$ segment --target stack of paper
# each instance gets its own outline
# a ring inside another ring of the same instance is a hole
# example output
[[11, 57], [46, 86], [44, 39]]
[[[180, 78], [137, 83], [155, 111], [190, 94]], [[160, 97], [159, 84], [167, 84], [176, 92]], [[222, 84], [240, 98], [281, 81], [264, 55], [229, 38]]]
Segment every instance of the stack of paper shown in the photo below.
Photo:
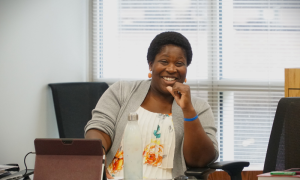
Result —
[[258, 176], [258, 180], [293, 180], [300, 179], [300, 175], [297, 175], [296, 172], [279, 171], [274, 171], [270, 173], [266, 173], [262, 174], [256, 176]]
[[0, 175], [7, 173], [9, 171], [18, 171], [19, 169], [19, 167], [16, 163], [16, 165], [0, 165]]

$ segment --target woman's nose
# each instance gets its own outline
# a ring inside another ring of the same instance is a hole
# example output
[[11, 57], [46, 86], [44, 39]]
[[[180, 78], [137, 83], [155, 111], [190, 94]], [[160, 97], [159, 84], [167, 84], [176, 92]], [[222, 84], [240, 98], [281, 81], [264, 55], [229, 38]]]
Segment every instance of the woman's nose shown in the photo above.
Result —
[[177, 70], [175, 65], [171, 63], [169, 64], [168, 65], [166, 69], [167, 72], [171, 73], [175, 73]]

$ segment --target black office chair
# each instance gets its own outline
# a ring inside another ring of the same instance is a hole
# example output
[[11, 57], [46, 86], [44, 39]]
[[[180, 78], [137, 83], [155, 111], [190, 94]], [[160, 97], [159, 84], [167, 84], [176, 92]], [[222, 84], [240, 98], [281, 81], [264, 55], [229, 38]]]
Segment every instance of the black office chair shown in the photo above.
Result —
[[265, 173], [273, 171], [277, 171], [284, 170], [292, 168], [300, 168], [300, 140], [299, 136], [300, 128], [300, 97], [290, 97], [288, 98], [283, 98], [279, 101], [276, 112], [273, 124], [267, 151], [265, 161], [264, 168], [263, 172]]
[[95, 107], [99, 99], [108, 87], [107, 83], [101, 82], [76, 82], [72, 83], [62, 83], [48, 84], [51, 88], [53, 96], [54, 104], [58, 127], [59, 135], [60, 138], [84, 138], [84, 128], [87, 123], [91, 118], [92, 116], [91, 112]]

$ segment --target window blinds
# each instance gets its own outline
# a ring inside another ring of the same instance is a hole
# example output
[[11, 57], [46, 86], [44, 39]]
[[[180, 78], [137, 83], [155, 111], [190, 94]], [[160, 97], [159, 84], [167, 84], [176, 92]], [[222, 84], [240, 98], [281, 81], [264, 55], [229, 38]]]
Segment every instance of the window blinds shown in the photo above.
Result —
[[209, 1], [201, 1], [161, 0], [154, 1], [144, 0], [139, 1], [129, 0], [112, 1], [106, 0], [98, 0], [94, 2], [94, 37], [95, 41], [94, 46], [94, 80], [101, 78], [108, 79], [118, 79], [122, 77], [122, 79], [146, 79], [149, 71], [146, 57], [148, 48], [153, 38], [158, 34], [164, 31], [178, 31], [185, 35], [189, 40], [192, 45], [194, 55], [192, 64], [189, 68], [188, 79], [190, 80], [207, 79], [208, 73], [208, 63], [207, 58], [210, 56], [212, 36], [216, 37], [216, 34], [212, 33], [212, 18], [214, 18], [207, 7], [212, 5]]
[[297, 17], [300, 17], [300, 1], [266, 0], [267, 1], [239, 0], [218, 0], [218, 57], [217, 64], [219, 68], [217, 81], [214, 83], [218, 87], [216, 101], [214, 101], [214, 106], [219, 115], [215, 118], [219, 120], [220, 146], [221, 151], [220, 160], [249, 160], [253, 169], [262, 169], [265, 158], [266, 150], [277, 105], [280, 98], [284, 96], [284, 68], [300, 67], [300, 42], [300, 22]]
[[192, 90], [192, 94], [206, 99], [212, 107], [218, 132], [220, 155], [219, 161], [230, 160], [243, 160], [250, 161], [252, 169], [262, 169], [274, 116], [279, 99], [284, 96], [284, 68], [300, 67], [300, 20], [300, 4], [299, 0], [290, 1], [276, 0], [257, 1], [249, 0], [123, 0], [116, 1], [106, 0], [94, 0], [93, 15], [94, 26], [93, 31], [94, 48], [93, 75], [94, 81], [103, 81], [111, 83], [121, 79], [129, 80], [140, 79], [146, 79], [149, 70], [146, 58], [148, 48], [152, 39], [159, 33], [165, 31], [176, 31], [181, 33], [189, 39], [193, 49], [193, 58], [192, 63], [188, 68], [187, 80]]

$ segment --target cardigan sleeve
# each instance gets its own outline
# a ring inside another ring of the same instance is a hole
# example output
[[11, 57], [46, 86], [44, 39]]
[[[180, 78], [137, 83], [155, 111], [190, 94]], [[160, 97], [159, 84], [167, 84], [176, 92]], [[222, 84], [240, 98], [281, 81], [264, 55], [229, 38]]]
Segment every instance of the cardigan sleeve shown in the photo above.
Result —
[[121, 82], [116, 82], [108, 88], [99, 100], [95, 108], [92, 112], [92, 118], [87, 124], [85, 127], [85, 132], [86, 134], [88, 130], [93, 129], [97, 129], [101, 131], [102, 131], [110, 136], [111, 140], [113, 140], [115, 133], [116, 132], [114, 132], [117, 119], [122, 103], [123, 99], [122, 98], [122, 89]]
[[201, 103], [197, 103], [196, 107], [195, 108], [202, 126], [207, 135], [211, 140], [213, 143], [215, 150], [215, 157], [213, 161], [212, 162], [216, 161], [218, 159], [219, 155], [218, 142], [216, 138], [217, 128], [215, 127], [215, 123], [212, 110], [210, 106], [206, 101], [202, 101]]

